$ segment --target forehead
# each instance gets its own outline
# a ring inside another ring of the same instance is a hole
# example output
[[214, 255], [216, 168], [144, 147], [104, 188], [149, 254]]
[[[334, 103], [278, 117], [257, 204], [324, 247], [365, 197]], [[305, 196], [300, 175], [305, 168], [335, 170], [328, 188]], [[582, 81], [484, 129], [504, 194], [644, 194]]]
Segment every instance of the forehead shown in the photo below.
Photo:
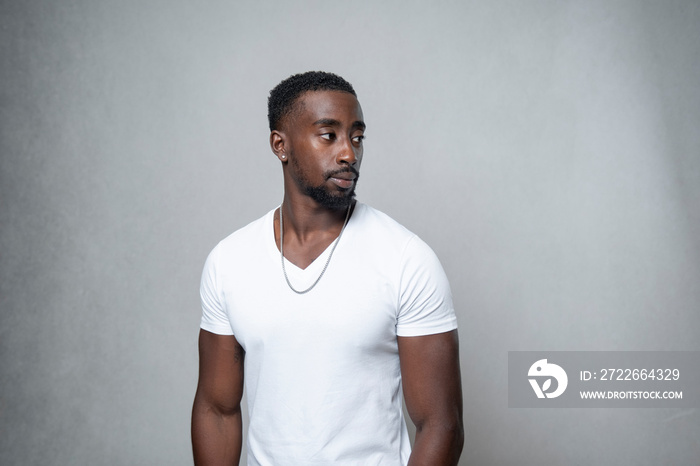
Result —
[[360, 104], [356, 97], [348, 92], [323, 90], [325, 91], [308, 91], [301, 95], [295, 103], [295, 108], [290, 122], [303, 125], [307, 125], [322, 119], [331, 119], [350, 125], [355, 122], [364, 120]]

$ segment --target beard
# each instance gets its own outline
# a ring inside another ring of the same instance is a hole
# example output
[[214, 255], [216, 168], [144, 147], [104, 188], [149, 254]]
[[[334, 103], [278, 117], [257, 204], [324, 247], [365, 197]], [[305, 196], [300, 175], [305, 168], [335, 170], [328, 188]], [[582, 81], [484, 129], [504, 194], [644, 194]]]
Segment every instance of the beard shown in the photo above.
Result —
[[[299, 172], [298, 182], [301, 188], [302, 192], [310, 197], [320, 205], [325, 208], [336, 210], [348, 208], [355, 196], [355, 188], [359, 179], [359, 172], [355, 167], [348, 166], [348, 167], [336, 170], [326, 172], [322, 175], [325, 181], [332, 177], [342, 173], [353, 173], [355, 176], [355, 181], [352, 188], [345, 190], [339, 189], [331, 190], [324, 184], [313, 186], [303, 174]], [[296, 158], [291, 158], [292, 163], [296, 165]]]
[[317, 186], [312, 186], [306, 185], [304, 188], [304, 193], [310, 197], [320, 205], [323, 207], [330, 209], [345, 209], [350, 205], [355, 195], [355, 186], [346, 191], [341, 191], [331, 192], [325, 185]]

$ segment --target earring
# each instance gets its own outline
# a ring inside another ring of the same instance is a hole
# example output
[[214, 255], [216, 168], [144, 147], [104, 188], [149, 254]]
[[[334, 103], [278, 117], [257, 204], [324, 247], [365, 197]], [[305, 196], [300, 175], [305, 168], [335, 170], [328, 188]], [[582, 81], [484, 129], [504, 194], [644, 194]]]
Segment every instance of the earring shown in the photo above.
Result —
[[284, 155], [281, 155], [281, 158], [284, 159], [286, 158], [286, 155], [282, 154]]

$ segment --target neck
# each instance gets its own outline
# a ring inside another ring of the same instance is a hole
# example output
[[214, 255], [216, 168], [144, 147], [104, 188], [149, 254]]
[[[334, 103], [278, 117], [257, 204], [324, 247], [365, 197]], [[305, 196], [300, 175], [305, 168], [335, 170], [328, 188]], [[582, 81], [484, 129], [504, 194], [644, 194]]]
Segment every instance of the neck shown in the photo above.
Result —
[[[341, 228], [348, 212], [348, 207], [333, 209], [321, 206], [312, 199], [307, 197], [300, 199], [294, 199], [290, 196], [285, 195], [281, 208], [283, 209], [285, 234], [292, 234], [303, 240], [306, 236], [337, 230]], [[356, 201], [353, 199], [350, 204], [349, 208], [353, 209]]]

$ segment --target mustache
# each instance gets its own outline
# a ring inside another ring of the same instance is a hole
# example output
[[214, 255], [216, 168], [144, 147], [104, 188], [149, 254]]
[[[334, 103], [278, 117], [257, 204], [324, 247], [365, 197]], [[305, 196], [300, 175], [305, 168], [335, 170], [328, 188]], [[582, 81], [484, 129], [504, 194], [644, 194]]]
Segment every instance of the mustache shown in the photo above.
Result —
[[359, 179], [359, 172], [356, 168], [349, 166], [344, 168], [332, 171], [331, 171], [325, 173], [325, 178], [328, 179], [337, 175], [345, 173], [351, 173], [355, 175], [355, 180]]

